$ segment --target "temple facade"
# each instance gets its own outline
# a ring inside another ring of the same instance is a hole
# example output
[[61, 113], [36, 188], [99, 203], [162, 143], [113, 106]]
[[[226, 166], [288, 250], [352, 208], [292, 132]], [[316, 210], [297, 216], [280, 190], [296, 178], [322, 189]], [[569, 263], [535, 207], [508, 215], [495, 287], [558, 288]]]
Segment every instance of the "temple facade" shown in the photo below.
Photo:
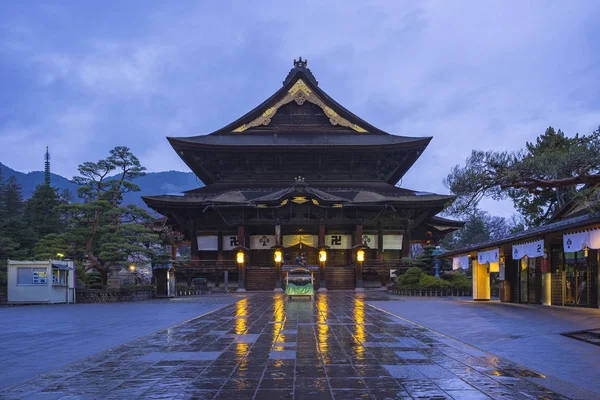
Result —
[[[340, 105], [323, 91], [304, 60], [300, 59], [295, 62], [279, 90], [261, 104], [234, 122], [210, 134], [188, 137], [169, 137], [169, 143], [205, 186], [184, 193], [143, 197], [147, 205], [166, 217], [176, 230], [184, 232], [191, 245], [191, 259], [154, 270], [160, 295], [166, 293], [167, 282], [179, 281], [191, 283], [194, 278], [201, 277], [220, 283], [226, 271], [231, 287], [252, 290], [267, 290], [282, 286], [281, 265], [292, 264], [299, 259], [306, 264], [318, 266], [320, 271], [314, 285], [331, 289], [347, 289], [385, 285], [390, 279], [390, 272], [398, 268], [402, 258], [410, 254], [411, 243], [436, 242], [445, 234], [461, 227], [462, 223], [436, 216], [454, 196], [404, 189], [397, 184], [424, 151], [432, 138], [399, 136], [385, 132], [361, 119]], [[363, 251], [357, 261], [358, 248]]]

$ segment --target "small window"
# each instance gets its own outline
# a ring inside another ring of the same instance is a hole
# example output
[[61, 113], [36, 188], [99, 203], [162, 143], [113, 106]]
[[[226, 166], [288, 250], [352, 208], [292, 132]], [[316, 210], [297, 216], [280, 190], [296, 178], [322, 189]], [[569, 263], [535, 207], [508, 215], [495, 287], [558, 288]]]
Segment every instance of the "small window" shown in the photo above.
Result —
[[27, 284], [25, 285], [34, 284], [47, 284], [47, 273], [45, 268], [39, 268], [23, 267], [21, 268], [17, 268], [17, 284]]
[[63, 270], [53, 269], [53, 285], [65, 285], [66, 283], [66, 271]]

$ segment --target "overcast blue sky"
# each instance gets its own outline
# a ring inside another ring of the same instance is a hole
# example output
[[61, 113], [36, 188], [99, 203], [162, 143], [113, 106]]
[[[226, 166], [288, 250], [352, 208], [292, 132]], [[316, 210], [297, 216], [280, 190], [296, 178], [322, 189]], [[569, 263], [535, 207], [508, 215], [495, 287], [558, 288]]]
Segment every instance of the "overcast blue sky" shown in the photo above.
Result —
[[[517, 149], [552, 125], [570, 134], [590, 132], [600, 124], [600, 2], [595, 0], [557, 1], [494, 0], [450, 1], [175, 1], [16, 1], [0, 3], [0, 161], [19, 171], [41, 170], [45, 145], [51, 148], [54, 172], [71, 178], [80, 162], [103, 158], [113, 146], [128, 145], [150, 171], [188, 170], [167, 143], [165, 136], [189, 136], [212, 132], [247, 112], [278, 89], [297, 56], [308, 58], [309, 66], [325, 91], [363, 119], [391, 133], [409, 136], [434, 136], [433, 142], [401, 183], [411, 189], [448, 193], [441, 182], [453, 165], [463, 162], [472, 149]], [[506, 204], [485, 203], [486, 210], [506, 216], [512, 211]]]

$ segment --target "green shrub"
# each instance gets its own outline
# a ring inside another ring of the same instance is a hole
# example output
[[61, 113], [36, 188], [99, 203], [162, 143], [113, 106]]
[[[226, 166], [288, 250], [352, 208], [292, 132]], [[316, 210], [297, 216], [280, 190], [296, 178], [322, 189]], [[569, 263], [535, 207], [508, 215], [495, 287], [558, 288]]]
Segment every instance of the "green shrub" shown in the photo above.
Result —
[[421, 278], [424, 274], [420, 268], [416, 267], [411, 267], [402, 275], [398, 279], [398, 284], [401, 288], [410, 289], [415, 289], [419, 288], [419, 285]]
[[88, 289], [102, 289], [102, 281], [100, 272], [95, 271], [91, 271], [93, 272], [85, 273], [83, 280], [85, 284]]
[[423, 275], [420, 280], [419, 287], [423, 289], [432, 289], [441, 290], [450, 288], [450, 283], [444, 280], [435, 277], [430, 275]]
[[453, 290], [464, 291], [468, 291], [472, 289], [472, 280], [467, 277], [466, 275], [460, 274], [455, 274], [450, 278], [449, 283], [449, 284]]

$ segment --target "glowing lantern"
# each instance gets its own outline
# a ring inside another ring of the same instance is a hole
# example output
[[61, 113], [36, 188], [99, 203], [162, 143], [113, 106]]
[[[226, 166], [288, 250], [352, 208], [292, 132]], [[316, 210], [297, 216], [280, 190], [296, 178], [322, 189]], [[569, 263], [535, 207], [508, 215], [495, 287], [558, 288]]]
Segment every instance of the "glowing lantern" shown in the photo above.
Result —
[[136, 269], [135, 265], [130, 265], [129, 268], [130, 272], [134, 272]]
[[245, 259], [244, 252], [240, 250], [237, 253], [236, 257], [238, 265], [239, 264], [243, 264]]
[[281, 263], [282, 261], [282, 252], [280, 250], [276, 250], [274, 253], [274, 261], [277, 263]]
[[364, 250], [360, 249], [359, 249], [356, 254], [358, 263], [359, 262], [364, 262], [365, 257], [365, 253]]
[[319, 261], [321, 262], [325, 262], [327, 259], [327, 254], [325, 250], [320, 250], [319, 253]]

